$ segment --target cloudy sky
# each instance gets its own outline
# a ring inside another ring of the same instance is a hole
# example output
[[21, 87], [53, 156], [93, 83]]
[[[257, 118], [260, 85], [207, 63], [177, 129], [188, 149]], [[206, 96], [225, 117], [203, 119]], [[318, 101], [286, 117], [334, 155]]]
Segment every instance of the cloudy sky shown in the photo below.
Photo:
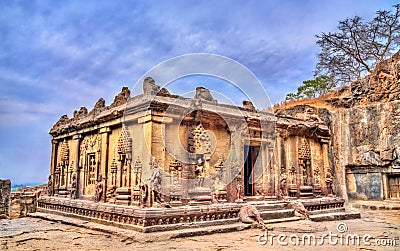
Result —
[[107, 106], [124, 85], [132, 87], [150, 68], [165, 60], [189, 53], [211, 53], [226, 56], [244, 65], [256, 75], [267, 91], [273, 103], [282, 102], [287, 92], [293, 92], [302, 81], [313, 77], [317, 48], [314, 35], [335, 30], [339, 21], [357, 14], [369, 20], [378, 9], [390, 9], [395, 1], [348, 0], [338, 1], [330, 0], [204, 1], [80, 1], [18, 1], [0, 0], [0, 179], [9, 178], [15, 183], [46, 182], [49, 169], [51, 140], [48, 131], [63, 113], [71, 116], [75, 109], [85, 105], [90, 110], [99, 97], [105, 97]]

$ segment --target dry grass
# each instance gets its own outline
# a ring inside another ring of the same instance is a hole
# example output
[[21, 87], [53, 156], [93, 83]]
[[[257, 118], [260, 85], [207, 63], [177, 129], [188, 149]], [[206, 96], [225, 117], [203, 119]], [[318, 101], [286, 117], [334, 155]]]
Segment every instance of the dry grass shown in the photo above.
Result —
[[344, 89], [340, 88], [338, 89], [330, 92], [322, 96], [315, 98], [308, 98], [299, 100], [289, 101], [285, 101], [279, 104], [275, 104], [273, 109], [275, 111], [279, 109], [285, 109], [296, 106], [301, 105], [309, 105], [318, 108], [326, 108], [330, 110], [334, 110], [339, 108], [335, 107], [334, 107], [327, 103], [326, 100], [335, 97], [341, 97], [348, 96], [347, 90], [348, 88]]

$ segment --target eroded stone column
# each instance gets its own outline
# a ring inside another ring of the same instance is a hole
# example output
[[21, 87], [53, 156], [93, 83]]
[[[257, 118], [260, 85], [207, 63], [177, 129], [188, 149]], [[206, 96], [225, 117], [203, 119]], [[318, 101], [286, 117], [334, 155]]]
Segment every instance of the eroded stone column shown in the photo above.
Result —
[[100, 129], [99, 133], [101, 134], [101, 139], [100, 164], [100, 172], [98, 173], [102, 174], [102, 179], [103, 177], [104, 182], [102, 181], [104, 185], [103, 186], [103, 199], [105, 203], [106, 201], [106, 197], [105, 195], [107, 190], [108, 168], [109, 145], [109, 135], [111, 131], [109, 127], [105, 127]]
[[79, 134], [77, 134], [72, 137], [73, 144], [72, 142], [72, 149], [71, 153], [73, 164], [72, 169], [73, 167], [73, 172], [71, 175], [74, 173], [76, 173], [76, 193], [78, 193], [74, 196], [77, 198], [79, 198], [81, 194], [79, 194], [80, 171], [79, 164], [80, 145], [82, 136]]
[[381, 194], [383, 195], [383, 198], [381, 199], [389, 199], [388, 182], [388, 177], [387, 173], [382, 173], [382, 190], [383, 190]]
[[328, 142], [330, 141], [326, 140], [323, 140], [322, 138], [321, 142], [322, 146], [323, 164], [323, 168], [321, 168], [321, 185], [324, 192], [325, 193], [327, 194], [328, 192], [327, 183], [326, 185], [327, 174], [330, 176], [332, 174], [328, 174], [328, 172], [330, 173], [331, 171], [331, 169], [329, 161]]
[[51, 185], [50, 183], [51, 189], [51, 194], [48, 195], [53, 195], [54, 189], [55, 191], [55, 186], [56, 178], [54, 174], [57, 167], [57, 160], [58, 142], [56, 139], [52, 139], [52, 149], [50, 167], [50, 174], [51, 176], [49, 181], [51, 181]]

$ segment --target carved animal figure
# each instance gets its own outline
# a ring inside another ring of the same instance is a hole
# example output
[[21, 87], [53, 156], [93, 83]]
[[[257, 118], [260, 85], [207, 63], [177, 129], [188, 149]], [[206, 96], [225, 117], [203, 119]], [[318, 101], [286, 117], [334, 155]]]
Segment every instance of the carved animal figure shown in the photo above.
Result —
[[324, 122], [319, 118], [319, 116], [315, 114], [313, 108], [306, 108], [304, 112], [305, 113], [299, 113], [295, 115], [295, 117], [303, 120], [309, 122], [313, 122], [320, 123]]
[[239, 212], [239, 218], [241, 222], [250, 224], [257, 223], [258, 223], [259, 226], [264, 229], [265, 227], [265, 225], [263, 220], [261, 217], [259, 212], [255, 206], [247, 204], [243, 205], [245, 206], [242, 206]]
[[297, 201], [292, 201], [294, 202], [290, 202], [290, 206], [295, 210], [295, 215], [301, 217], [303, 219], [310, 220], [309, 215], [307, 210], [302, 203]]

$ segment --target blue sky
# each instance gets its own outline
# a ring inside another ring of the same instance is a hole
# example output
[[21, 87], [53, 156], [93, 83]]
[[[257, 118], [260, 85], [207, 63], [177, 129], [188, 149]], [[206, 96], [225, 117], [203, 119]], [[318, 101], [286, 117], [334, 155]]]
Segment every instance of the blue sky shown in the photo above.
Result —
[[123, 85], [132, 87], [141, 76], [152, 67], [165, 60], [188, 53], [215, 53], [234, 59], [248, 68], [261, 80], [273, 103], [281, 102], [287, 93], [295, 91], [302, 80], [312, 79], [317, 50], [314, 35], [335, 30], [339, 21], [357, 14], [369, 20], [378, 9], [390, 9], [395, 1], [348, 0], [338, 1], [327, 0], [297, 1], [270, 0], [266, 1], [52, 1], [18, 1], [0, 0], [0, 179], [9, 178], [15, 183], [36, 182], [46, 182], [49, 170], [51, 139], [47, 132], [63, 113], [70, 116], [75, 109], [85, 105], [90, 110], [99, 97], [104, 97], [108, 106]]

